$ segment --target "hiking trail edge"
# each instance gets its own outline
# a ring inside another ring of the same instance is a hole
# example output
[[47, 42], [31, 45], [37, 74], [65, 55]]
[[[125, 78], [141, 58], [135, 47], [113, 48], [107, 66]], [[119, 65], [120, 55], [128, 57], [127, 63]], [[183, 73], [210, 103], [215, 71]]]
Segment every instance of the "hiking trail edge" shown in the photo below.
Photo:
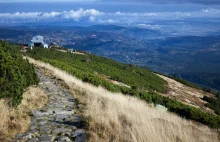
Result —
[[86, 142], [86, 134], [82, 127], [82, 123], [81, 119], [79, 115], [74, 113], [74, 109], [75, 111], [77, 106], [75, 99], [72, 96], [68, 91], [68, 90], [58, 85], [55, 79], [52, 79], [44, 74], [38, 69], [36, 71], [40, 80], [39, 87], [46, 93], [48, 97], [48, 102], [45, 106], [40, 109], [32, 111], [33, 115], [31, 118], [31, 122], [29, 130], [23, 134], [17, 134], [13, 141], [16, 142], [73, 142]]

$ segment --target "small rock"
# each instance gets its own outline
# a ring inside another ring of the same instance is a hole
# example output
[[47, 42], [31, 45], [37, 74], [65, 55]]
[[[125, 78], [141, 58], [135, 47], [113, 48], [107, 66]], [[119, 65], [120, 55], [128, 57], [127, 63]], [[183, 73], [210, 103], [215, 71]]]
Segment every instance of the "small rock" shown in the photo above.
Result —
[[77, 137], [83, 135], [85, 135], [85, 131], [83, 129], [79, 129], [77, 130], [73, 133], [73, 137]]
[[70, 138], [69, 138], [65, 136], [62, 136], [58, 138], [57, 142], [71, 142]]
[[33, 128], [34, 130], [39, 128], [37, 127], [39, 126], [33, 125], [29, 128], [32, 130]]
[[68, 101], [71, 102], [75, 102], [75, 100], [71, 98], [69, 98]]
[[67, 120], [68, 118], [68, 116], [66, 115], [60, 114], [56, 116], [56, 119]]
[[74, 139], [75, 137], [75, 142], [85, 142], [86, 140], [86, 134], [84, 130], [83, 129], [80, 129], [76, 130], [73, 134]]
[[74, 142], [86, 142], [87, 140], [86, 139], [86, 135], [82, 135], [80, 136], [75, 138]]
[[33, 110], [33, 112], [32, 110], [33, 116], [38, 117], [49, 115], [51, 114], [48, 112], [42, 112], [37, 110]]
[[79, 116], [71, 116], [71, 120], [74, 122], [80, 122], [81, 120]]
[[47, 112], [47, 109], [45, 108], [38, 111], [42, 112]]
[[43, 134], [47, 134], [51, 133], [51, 128], [42, 126], [41, 128], [40, 126], [40, 133]]
[[48, 142], [52, 141], [52, 137], [53, 138], [51, 135], [47, 135], [45, 134], [39, 137], [40, 141], [48, 141]]
[[15, 137], [18, 139], [22, 141], [26, 141], [32, 138], [32, 135], [30, 133], [26, 133], [24, 134], [19, 134]]
[[37, 134], [38, 132], [39, 134], [39, 131], [35, 129], [31, 129], [29, 132], [33, 135]]
[[72, 130], [71, 129], [61, 128], [57, 128], [52, 132], [56, 134], [67, 135], [65, 134], [69, 135], [70, 135], [70, 134]]
[[49, 121], [40, 121], [39, 124], [40, 126], [44, 125]]
[[63, 104], [56, 104], [53, 106], [60, 108], [64, 107], [63, 106]]
[[78, 127], [74, 126], [68, 125], [70, 126], [65, 127], [72, 130], [73, 131], [77, 130], [77, 128]]
[[31, 122], [32, 124], [36, 124], [36, 122], [37, 122], [35, 118], [31, 118]]
[[48, 121], [55, 121], [56, 118], [53, 116], [48, 116]]
[[[76, 130], [74, 137], [75, 136], [76, 136], [74, 141], [77, 142], [86, 142], [87, 138], [86, 139], [86, 134], [84, 130]], [[78, 132], [77, 133], [77, 131], [78, 131]]]
[[69, 115], [73, 115], [74, 114], [74, 110], [64, 110], [60, 112], [57, 112], [57, 114]]
[[32, 134], [30, 133], [28, 133], [22, 136], [24, 137], [22, 138], [27, 139], [31, 139], [32, 138]]

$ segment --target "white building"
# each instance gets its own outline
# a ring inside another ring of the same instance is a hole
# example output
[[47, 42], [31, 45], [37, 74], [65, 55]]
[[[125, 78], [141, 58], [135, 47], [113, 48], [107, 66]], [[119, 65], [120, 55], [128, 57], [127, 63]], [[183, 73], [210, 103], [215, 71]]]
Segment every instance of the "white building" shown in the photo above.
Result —
[[33, 37], [30, 44], [32, 50], [33, 47], [41, 47], [41, 46], [45, 48], [48, 48], [48, 44], [46, 44], [43, 40], [43, 36], [38, 36], [40, 35]]

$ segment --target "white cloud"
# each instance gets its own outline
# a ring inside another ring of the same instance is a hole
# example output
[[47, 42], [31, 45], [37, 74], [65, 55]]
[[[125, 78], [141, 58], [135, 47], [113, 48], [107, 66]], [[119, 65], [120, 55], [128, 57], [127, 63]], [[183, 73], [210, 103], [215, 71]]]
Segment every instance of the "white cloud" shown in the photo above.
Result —
[[202, 9], [203, 12], [208, 13], [210, 11], [207, 9]]
[[115, 23], [119, 22], [119, 21], [111, 19], [108, 19], [107, 22], [110, 23]]
[[144, 13], [144, 16], [158, 16], [158, 14], [156, 13]]
[[[220, 18], [220, 10], [216, 9], [202, 9], [201, 11], [187, 12], [152, 12], [142, 13], [132, 12], [134, 13], [128, 12], [122, 12], [120, 11], [112, 13], [106, 13], [99, 11], [95, 9], [87, 9], [85, 10], [81, 8], [82, 9], [68, 11], [58, 12], [52, 11], [54, 12], [27, 12], [5, 13], [0, 13], [0, 19], [1, 19], [0, 23], [4, 23], [4, 21], [16, 22], [16, 23], [28, 21], [28, 22], [33, 21], [37, 21], [41, 22], [46, 21], [54, 21], [58, 22], [64, 20], [83, 21], [88, 22], [109, 23], [134, 24], [139, 23], [144, 23], [146, 24], [146, 21], [163, 20], [167, 21], [174, 20], [184, 19], [189, 18], [194, 18], [192, 19], [199, 18]], [[151, 28], [156, 28], [160, 28], [155, 25], [152, 27], [152, 25], [138, 25], [139, 26], [143, 26]]]
[[16, 18], [33, 18], [37, 17], [41, 15], [41, 12], [33, 12], [23, 13], [18, 12], [14, 13], [0, 13], [0, 17], [3, 18], [9, 19]]
[[76, 21], [79, 21], [80, 19], [80, 18], [92, 16], [99, 16], [104, 15], [104, 13], [96, 10], [94, 9], [89, 9], [85, 10], [81, 8], [82, 9], [80, 9], [76, 11], [73, 10], [69, 11], [65, 11], [59, 14], [59, 17], [66, 19], [72, 19]]
[[117, 11], [119, 12], [114, 13], [117, 15], [122, 16], [137, 16], [143, 13], [128, 13]]
[[108, 19], [104, 20], [100, 19], [96, 22], [100, 23], [104, 23], [111, 24], [120, 23], [120, 21], [118, 20]]
[[92, 16], [100, 16], [104, 15], [104, 13], [94, 9], [89, 9], [85, 10], [81, 8], [81, 9], [75, 11], [73, 10], [70, 11], [56, 12], [45, 13], [41, 12], [31, 12], [23, 13], [25, 12], [19, 13], [21, 12], [11, 13], [0, 13], [0, 18], [13, 19], [34, 19], [39, 20], [47, 18], [53, 18], [68, 19], [72, 19], [78, 21], [80, 18]]
[[96, 18], [94, 16], [90, 16], [89, 19], [89, 21], [94, 22]]
[[155, 24], [150, 24], [140, 23], [136, 25], [139, 27], [150, 29], [160, 29], [163, 27], [161, 25]]
[[207, 9], [202, 9], [202, 12], [206, 13], [219, 14], [220, 12], [220, 10], [218, 9], [211, 8]]
[[45, 13], [41, 16], [47, 18], [55, 17], [61, 14], [58, 12], [51, 12], [49, 13]]

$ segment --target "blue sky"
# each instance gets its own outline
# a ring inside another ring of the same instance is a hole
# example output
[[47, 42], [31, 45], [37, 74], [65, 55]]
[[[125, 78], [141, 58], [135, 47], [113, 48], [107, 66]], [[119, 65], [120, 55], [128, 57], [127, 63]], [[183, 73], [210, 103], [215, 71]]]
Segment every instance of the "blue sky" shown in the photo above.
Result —
[[180, 4], [183, 3], [191, 3], [204, 4], [213, 5], [220, 4], [220, 0], [0, 0], [0, 2], [98, 2], [96, 1], [101, 2], [133, 2], [150, 3], [161, 3], [159, 4], [163, 3], [165, 4], [176, 3]]

